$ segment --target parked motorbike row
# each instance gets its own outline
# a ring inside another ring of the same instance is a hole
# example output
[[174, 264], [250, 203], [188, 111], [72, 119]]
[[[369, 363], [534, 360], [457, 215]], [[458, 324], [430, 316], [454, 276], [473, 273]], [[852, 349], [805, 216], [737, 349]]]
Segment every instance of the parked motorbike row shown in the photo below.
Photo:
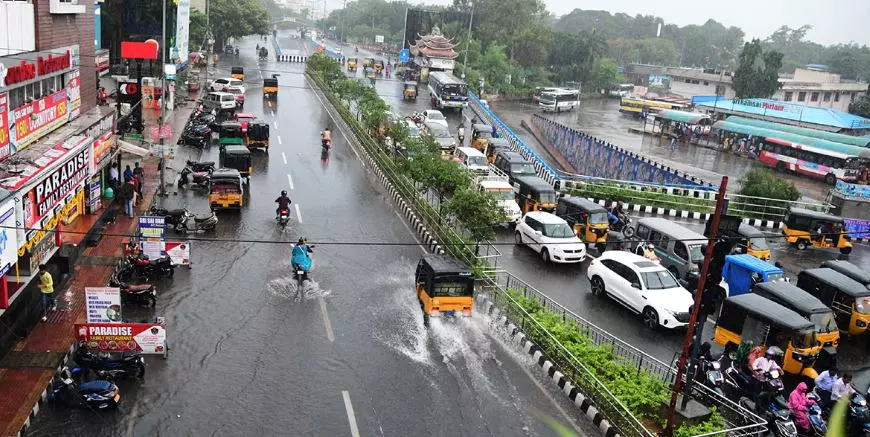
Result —
[[191, 114], [177, 142], [178, 145], [188, 145], [202, 149], [209, 146], [211, 142], [213, 129], [217, 120], [216, 115], [212, 112], [205, 111], [204, 108], [199, 108]]
[[[213, 211], [203, 214], [193, 214], [186, 209], [175, 209], [169, 210], [153, 206], [150, 210], [150, 215], [164, 216], [165, 226], [181, 233], [201, 233], [214, 230], [218, 221], [217, 214]], [[191, 218], [193, 222], [191, 227]]]

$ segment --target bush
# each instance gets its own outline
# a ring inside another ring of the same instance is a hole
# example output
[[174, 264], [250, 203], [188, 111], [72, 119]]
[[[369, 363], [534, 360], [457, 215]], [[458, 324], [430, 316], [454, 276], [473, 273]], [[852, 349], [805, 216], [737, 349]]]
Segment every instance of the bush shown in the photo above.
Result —
[[738, 194], [745, 197], [729, 204], [729, 212], [733, 214], [748, 217], [753, 217], [770, 220], [777, 220], [781, 219], [791, 203], [800, 199], [801, 194], [792, 182], [777, 177], [775, 173], [766, 169], [754, 169], [747, 173], [742, 182], [742, 186]]

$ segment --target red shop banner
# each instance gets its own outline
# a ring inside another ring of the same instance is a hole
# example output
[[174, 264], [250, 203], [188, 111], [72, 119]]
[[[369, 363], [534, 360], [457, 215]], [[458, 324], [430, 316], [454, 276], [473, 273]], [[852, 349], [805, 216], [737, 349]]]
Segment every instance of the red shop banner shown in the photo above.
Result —
[[40, 137], [68, 121], [68, 91], [64, 89], [55, 93], [14, 110], [15, 136], [16, 149], [20, 150], [33, 143]]
[[8, 93], [0, 93], [0, 158], [10, 155], [11, 151], [9, 146], [10, 144], [10, 135], [8, 121]]
[[88, 176], [91, 163], [90, 152], [90, 147], [82, 147], [74, 154], [68, 157], [64, 163], [56, 168], [27, 193], [22, 198], [22, 208], [25, 226], [28, 230], [36, 227], [41, 219], [54, 211], [55, 206], [65, 200], [67, 196], [75, 191]]
[[86, 344], [89, 349], [110, 352], [117, 352], [140, 351], [146, 354], [164, 354], [166, 350], [166, 327], [160, 324], [140, 323], [93, 323], [91, 324], [76, 324], [74, 329], [77, 340]]
[[71, 78], [69, 80], [67, 90], [69, 105], [69, 118], [72, 119], [80, 115], [81, 105], [81, 92], [80, 85], [81, 83], [79, 70], [70, 73]]

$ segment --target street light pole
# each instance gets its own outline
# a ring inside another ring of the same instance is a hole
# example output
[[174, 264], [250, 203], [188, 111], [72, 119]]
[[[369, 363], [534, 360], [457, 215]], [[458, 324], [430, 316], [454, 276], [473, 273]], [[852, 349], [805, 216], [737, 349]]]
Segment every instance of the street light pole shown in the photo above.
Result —
[[167, 9], [166, 0], [162, 1], [162, 25], [161, 48], [161, 68], [163, 69], [160, 105], [160, 114], [158, 126], [158, 135], [160, 147], [159, 156], [160, 184], [158, 188], [158, 195], [162, 196], [166, 195], [165, 184], [165, 159], [163, 127], [165, 120], [167, 90], [166, 73], [165, 69], [166, 63], [166, 19]]
[[461, 77], [463, 80], [466, 76], [465, 72], [467, 68], [467, 60], [471, 37], [472, 26], [474, 11], [474, 6], [471, 2], [471, 11], [468, 28], [466, 45], [463, 62], [463, 71]]

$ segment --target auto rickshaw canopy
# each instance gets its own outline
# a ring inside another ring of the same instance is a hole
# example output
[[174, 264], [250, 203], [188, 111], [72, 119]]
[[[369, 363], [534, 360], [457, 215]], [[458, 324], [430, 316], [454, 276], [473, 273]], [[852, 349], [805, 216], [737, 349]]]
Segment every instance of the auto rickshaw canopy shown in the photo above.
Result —
[[237, 170], [243, 176], [249, 176], [252, 168], [252, 161], [251, 152], [246, 145], [227, 145], [222, 148], [220, 156], [222, 165], [224, 167]]
[[822, 263], [820, 267], [829, 268], [842, 274], [870, 288], [870, 273], [848, 261], [842, 260], [829, 260]]
[[845, 275], [838, 272], [830, 268], [815, 268], [805, 270], [799, 273], [799, 284], [801, 276], [808, 276], [852, 298], [857, 298], [870, 296], [870, 291], [862, 284]]
[[492, 126], [484, 124], [473, 124], [472, 127], [473, 135], [477, 138], [483, 138], [487, 139], [492, 138]]
[[263, 80], [263, 84], [264, 88], [268, 87], [277, 88], [278, 86], [278, 79], [276, 78], [264, 78]]
[[784, 278], [784, 274], [783, 270], [756, 257], [748, 254], [740, 254], [738, 255], [727, 255], [725, 258], [725, 264], [722, 271], [722, 278], [728, 285], [730, 296], [735, 296], [747, 293], [752, 289], [754, 284], [761, 282], [777, 281]]
[[844, 224], [844, 218], [816, 211], [800, 208], [790, 208], [784, 220], [785, 224], [789, 229], [805, 231], [814, 231], [816, 226], [821, 223]]
[[815, 297], [809, 293], [788, 282], [782, 281], [767, 282], [756, 284], [753, 288], [753, 292], [778, 303], [783, 303], [786, 307], [794, 310], [800, 314], [806, 314], [831, 313], [832, 310]]
[[373, 66], [375, 61], [374, 58], [365, 58], [363, 62], [363, 66], [366, 67], [371, 67]]
[[240, 122], [236, 121], [225, 121], [219, 124], [219, 134], [220, 138], [228, 137], [229, 138], [242, 138], [242, 126]]
[[416, 92], [418, 87], [418, 83], [415, 81], [405, 81], [403, 84], [403, 89], [408, 90], [412, 90]]
[[347, 58], [346, 63], [349, 64], [353, 63], [354, 65], [358, 63], [358, 58], [354, 57], [350, 57], [352, 58]]
[[[228, 183], [237, 184], [241, 187], [241, 173], [237, 169], [231, 168], [226, 168], [222, 167], [217, 169], [212, 172], [210, 179], [210, 184], [215, 185], [223, 183]], [[230, 147], [235, 147], [233, 146], [227, 146]]]
[[244, 68], [240, 66], [236, 66], [231, 68], [231, 75], [244, 75]]
[[[586, 213], [590, 218], [592, 224], [608, 224], [607, 210], [602, 206], [594, 202], [582, 197], [572, 196], [564, 196], [559, 199], [559, 204], [563, 204], [568, 207], [565, 215], [575, 215], [577, 211]], [[593, 218], [594, 214], [599, 214]]]
[[[727, 298], [724, 305], [734, 306], [739, 308], [746, 314], [757, 320], [768, 322], [770, 324], [795, 331], [804, 330], [814, 330], [814, 324], [794, 311], [768, 299], [753, 293], [749, 293]], [[717, 324], [723, 321], [719, 320]]]
[[268, 123], [264, 121], [260, 120], [255, 120], [248, 124], [247, 136], [251, 140], [256, 140], [261, 141], [269, 139], [269, 130], [270, 128]]
[[416, 275], [416, 281], [421, 284], [427, 293], [431, 296], [436, 295], [433, 291], [436, 285], [447, 283], [459, 283], [464, 285], [468, 285], [473, 288], [474, 278], [473, 272], [464, 264], [449, 255], [431, 254], [424, 254], [418, 265]]

